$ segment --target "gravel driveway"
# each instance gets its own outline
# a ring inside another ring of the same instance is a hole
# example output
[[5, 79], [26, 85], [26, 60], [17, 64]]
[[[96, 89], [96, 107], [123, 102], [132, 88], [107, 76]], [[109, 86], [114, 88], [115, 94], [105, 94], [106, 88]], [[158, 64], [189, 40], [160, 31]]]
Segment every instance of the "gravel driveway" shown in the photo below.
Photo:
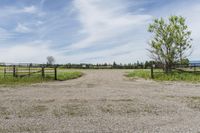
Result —
[[100, 132], [129, 133], [138, 132], [167, 132], [200, 132], [200, 84], [195, 84], [179, 82], [161, 82], [147, 81], [140, 79], [131, 80], [126, 78], [124, 75], [128, 70], [81, 70], [85, 73], [84, 76], [78, 79], [60, 82], [53, 82], [20, 87], [6, 88], [0, 87], [0, 133], [13, 132], [34, 132], [55, 133], [76, 132], [74, 133]]

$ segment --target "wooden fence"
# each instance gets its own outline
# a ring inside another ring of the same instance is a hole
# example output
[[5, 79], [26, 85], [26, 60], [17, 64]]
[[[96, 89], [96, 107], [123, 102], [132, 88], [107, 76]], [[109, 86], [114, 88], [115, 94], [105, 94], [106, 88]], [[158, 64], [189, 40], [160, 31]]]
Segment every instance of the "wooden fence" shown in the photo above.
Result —
[[57, 80], [57, 67], [55, 66], [35, 65], [36, 66], [32, 65], [3, 65], [5, 66], [0, 66], [4, 68], [2, 69], [4, 78], [8, 77], [12, 76], [10, 77], [20, 78], [27, 77], [31, 77], [35, 76], [43, 78], [50, 77], [56, 80]]
[[[181, 74], [182, 73], [187, 73], [196, 74], [200, 74], [200, 65], [190, 65], [192, 66], [188, 65], [174, 65], [172, 69], [172, 72], [176, 72]], [[151, 71], [151, 78], [154, 79], [154, 76], [155, 78], [156, 74], [163, 73], [165, 72], [161, 69], [163, 68], [157, 67], [156, 67], [153, 65], [152, 64]]]

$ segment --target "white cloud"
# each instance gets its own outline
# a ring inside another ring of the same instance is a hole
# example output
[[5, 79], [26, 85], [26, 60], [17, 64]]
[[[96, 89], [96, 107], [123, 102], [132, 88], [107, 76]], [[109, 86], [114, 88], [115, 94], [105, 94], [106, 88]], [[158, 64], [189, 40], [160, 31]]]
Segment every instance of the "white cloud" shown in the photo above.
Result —
[[122, 45], [112, 47], [105, 49], [94, 51], [87, 52], [73, 55], [68, 58], [70, 58], [74, 59], [77, 62], [96, 63], [105, 63], [103, 62], [111, 63], [114, 61], [116, 61], [118, 63], [128, 63], [132, 62], [132, 63], [138, 60], [140, 61], [144, 61], [148, 59], [147, 52], [146, 48], [145, 48], [147, 44], [143, 42], [145, 42], [145, 39], [141, 39], [137, 40], [138, 36], [137, 37], [133, 37], [133, 40], [129, 40], [128, 43], [122, 43]]
[[15, 31], [21, 33], [27, 33], [31, 32], [31, 29], [24, 25], [20, 23], [19, 22], [15, 30]]
[[183, 12], [182, 14], [186, 17], [189, 27], [190, 28], [192, 32], [193, 44], [193, 49], [194, 49], [192, 54], [190, 58], [192, 59], [190, 60], [200, 60], [200, 51], [199, 53], [200, 49], [200, 24], [199, 26], [200, 18], [200, 14], [199, 16], [200, 10], [200, 4], [196, 4], [191, 7], [190, 7], [184, 11]]
[[51, 47], [51, 43], [47, 41], [36, 41], [34, 42], [29, 42], [22, 44], [15, 44], [14, 46], [6, 47], [0, 47], [0, 60], [1, 62], [10, 63], [46, 63], [46, 57], [50, 55], [55, 57], [56, 59], [56, 63], [63, 63], [65, 59], [65, 57], [59, 54], [59, 52], [52, 49]]
[[8, 17], [12, 15], [16, 15], [17, 13], [17, 15], [22, 14], [29, 14], [41, 16], [45, 15], [46, 14], [35, 6], [31, 5], [33, 6], [16, 7], [14, 6], [8, 6], [0, 8], [0, 17]]
[[14, 37], [14, 35], [15, 34], [11, 33], [5, 29], [0, 27], [0, 41], [8, 40], [9, 39]]
[[76, 10], [77, 10], [79, 14], [78, 18], [82, 25], [83, 30], [82, 28], [80, 31], [84, 31], [87, 35], [86, 39], [81, 40], [77, 43], [72, 45], [71, 48], [75, 48], [76, 49], [89, 47], [97, 44], [97, 42], [105, 40], [112, 40], [118, 37], [122, 37], [125, 33], [132, 31], [138, 27], [138, 26], [142, 26], [148, 22], [151, 18], [151, 16], [146, 14], [147, 15], [137, 14], [131, 14], [129, 13], [125, 10], [127, 5], [122, 3], [122, 1], [117, 1], [112, 3], [115, 5], [106, 5], [110, 2], [103, 0], [104, 1], [96, 0], [89, 0], [85, 1], [81, 0], [75, 0], [74, 2], [74, 6]]
[[39, 20], [39, 22], [38, 20], [35, 24], [38, 26], [44, 24], [44, 22]]
[[34, 6], [27, 6], [29, 7], [24, 7], [21, 11], [21, 12], [34, 14], [35, 13], [37, 13], [38, 9]]
[[15, 44], [13, 47], [12, 45], [8, 47], [0, 47], [0, 62], [11, 63], [46, 63], [46, 57], [50, 55], [55, 57], [56, 61], [56, 63], [99, 63], [106, 62], [111, 63], [114, 61], [126, 63], [133, 62], [133, 60], [143, 60], [143, 57], [137, 57], [133, 55], [137, 54], [141, 54], [141, 52], [139, 49], [135, 49], [136, 50], [135, 52], [133, 47], [132, 48], [132, 43], [121, 46], [114, 48], [95, 52], [83, 53], [85, 54], [71, 55], [67, 56], [62, 53], [58, 50], [51, 47], [54, 45], [50, 43], [52, 42], [46, 41], [35, 41], [33, 42], [29, 42], [21, 44]]

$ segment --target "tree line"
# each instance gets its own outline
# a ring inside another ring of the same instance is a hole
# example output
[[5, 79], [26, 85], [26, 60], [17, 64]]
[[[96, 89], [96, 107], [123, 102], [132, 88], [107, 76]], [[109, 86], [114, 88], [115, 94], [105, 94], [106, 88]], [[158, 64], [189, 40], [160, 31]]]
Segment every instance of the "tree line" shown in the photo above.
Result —
[[[138, 62], [125, 64], [113, 62], [112, 64], [108, 63], [104, 63], [92, 64], [84, 64], [86, 63], [81, 64], [77, 64], [69, 63], [60, 65], [62, 64], [60, 64], [57, 66], [64, 68], [68, 68], [83, 69], [81, 68], [90, 69], [149, 69], [153, 66], [151, 65], [155, 65], [155, 68], [162, 68], [162, 63], [160, 62], [152, 61], [148, 61], [142, 62], [136, 61]], [[183, 64], [181, 65], [188, 66], [189, 66], [189, 60], [185, 60]]]

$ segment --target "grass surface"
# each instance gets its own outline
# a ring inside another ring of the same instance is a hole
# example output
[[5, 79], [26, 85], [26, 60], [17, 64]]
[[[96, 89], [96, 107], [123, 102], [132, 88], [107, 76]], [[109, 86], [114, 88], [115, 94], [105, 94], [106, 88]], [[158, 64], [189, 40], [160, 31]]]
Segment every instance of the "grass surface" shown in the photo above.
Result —
[[77, 71], [70, 71], [66, 72], [58, 72], [58, 80], [65, 80], [74, 79], [82, 76], [82, 73]]
[[[199, 82], [200, 80], [200, 74], [188, 73], [186, 72], [180, 73], [176, 71], [171, 72], [173, 73], [166, 74], [161, 71], [163, 70], [154, 70], [154, 80], [163, 81], [182, 81], [195, 82]], [[151, 74], [150, 70], [145, 70], [139, 69], [141, 70], [134, 70], [133, 72], [129, 72], [127, 75], [127, 77], [134, 78], [138, 78], [151, 79]]]
[[[36, 73], [36, 74], [29, 76], [31, 77], [25, 76], [27, 77], [20, 77], [22, 78], [18, 77], [19, 78], [14, 77], [11, 75], [4, 77], [4, 76], [3, 72], [0, 72], [0, 85], [23, 85], [35, 83], [40, 83], [49, 81], [53, 81], [54, 79], [54, 74], [52, 73], [47, 74], [46, 73], [45, 78], [42, 78], [40, 73]], [[70, 79], [74, 79], [82, 76], [82, 73], [77, 71], [59, 71], [58, 69], [58, 72], [57, 77], [59, 81], [69, 80]]]

